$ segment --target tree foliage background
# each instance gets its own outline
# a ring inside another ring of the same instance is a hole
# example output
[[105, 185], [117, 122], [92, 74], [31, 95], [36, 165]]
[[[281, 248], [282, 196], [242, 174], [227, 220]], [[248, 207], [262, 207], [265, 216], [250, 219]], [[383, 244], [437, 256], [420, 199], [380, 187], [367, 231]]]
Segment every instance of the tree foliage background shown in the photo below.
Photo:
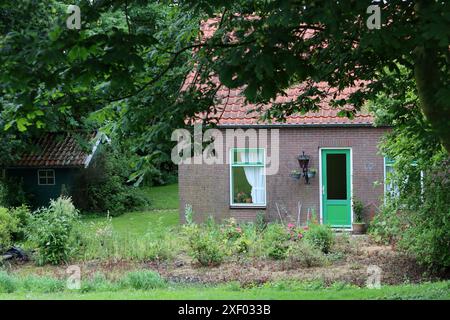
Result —
[[141, 157], [136, 166], [142, 178], [144, 173], [153, 173], [156, 180], [164, 179], [159, 168], [174, 170], [167, 157], [170, 152], [170, 132], [176, 125], [184, 125], [183, 119], [186, 113], [193, 112], [181, 104], [176, 104], [184, 78], [191, 68], [191, 54], [183, 47], [195, 41], [198, 31], [198, 18], [169, 2], [150, 1], [79, 1], [83, 24], [81, 31], [66, 29], [66, 7], [71, 1], [23, 1], [16, 5], [6, 1], [1, 2], [0, 9], [3, 17], [1, 26], [0, 61], [2, 71], [0, 77], [2, 139], [10, 145], [3, 154], [8, 155], [2, 162], [13, 161], [12, 155], [19, 153], [14, 144], [17, 137], [34, 136], [43, 131], [70, 131], [100, 129], [116, 143], [123, 144]]
[[444, 271], [450, 269], [450, 183], [449, 158], [447, 152], [421, 111], [420, 102], [414, 80], [408, 76], [408, 69], [402, 68], [400, 74], [388, 73], [385, 80], [389, 88], [370, 103], [370, 109], [375, 113], [377, 125], [388, 125], [393, 128], [384, 138], [380, 145], [380, 152], [387, 157], [394, 160], [394, 170], [387, 178], [388, 182], [396, 186], [392, 194], [387, 194], [384, 202], [370, 227], [370, 232], [375, 240], [392, 244], [412, 255], [419, 262], [433, 271]]

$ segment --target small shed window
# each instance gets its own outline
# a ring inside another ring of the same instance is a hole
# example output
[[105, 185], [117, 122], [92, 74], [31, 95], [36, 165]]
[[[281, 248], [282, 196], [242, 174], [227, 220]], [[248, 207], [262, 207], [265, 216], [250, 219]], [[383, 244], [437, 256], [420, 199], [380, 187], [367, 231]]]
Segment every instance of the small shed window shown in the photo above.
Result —
[[38, 185], [55, 185], [55, 171], [53, 170], [38, 170]]

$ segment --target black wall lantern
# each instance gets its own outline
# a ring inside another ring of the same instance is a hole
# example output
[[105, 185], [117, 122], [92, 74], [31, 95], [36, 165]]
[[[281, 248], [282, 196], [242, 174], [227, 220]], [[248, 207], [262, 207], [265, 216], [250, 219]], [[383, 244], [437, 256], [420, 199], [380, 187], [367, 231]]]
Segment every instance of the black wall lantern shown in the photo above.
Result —
[[299, 155], [298, 158], [299, 165], [303, 173], [303, 175], [305, 179], [306, 184], [309, 184], [308, 167], [310, 159], [310, 158], [307, 154], [306, 156], [303, 150], [302, 155]]

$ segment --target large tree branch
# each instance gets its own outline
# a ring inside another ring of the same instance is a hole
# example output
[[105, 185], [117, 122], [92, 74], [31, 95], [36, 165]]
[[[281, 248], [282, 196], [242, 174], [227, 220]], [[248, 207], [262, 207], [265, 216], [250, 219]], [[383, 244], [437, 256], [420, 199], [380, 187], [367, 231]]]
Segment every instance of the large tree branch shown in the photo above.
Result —
[[141, 86], [133, 92], [129, 94], [122, 96], [113, 98], [106, 101], [110, 103], [120, 101], [125, 99], [130, 98], [142, 92], [149, 86], [155, 83], [161, 79], [166, 73], [172, 69], [180, 55], [188, 50], [205, 47], [212, 48], [228, 48], [235, 47], [250, 44], [256, 42], [253, 40], [251, 41], [240, 42], [230, 43], [225, 43], [209, 44], [208, 42], [200, 43], [195, 44], [187, 46], [173, 53], [173, 55], [168, 64], [157, 76]]
[[[438, 98], [438, 94], [443, 85], [441, 77], [441, 72], [439, 62], [439, 53], [438, 46], [433, 42], [430, 41], [416, 47], [413, 54], [414, 62], [414, 76], [416, 81], [421, 108], [426, 118], [432, 125], [433, 129], [440, 139], [445, 149], [450, 155], [450, 134], [449, 121], [450, 101]], [[420, 1], [416, 4], [415, 8], [420, 18], [421, 11], [428, 2]]]
[[446, 104], [450, 104], [450, 101], [441, 101], [444, 99], [437, 99], [437, 94], [442, 84], [439, 74], [439, 69], [437, 51], [433, 49], [425, 48], [423, 46], [415, 49], [415, 64], [414, 73], [417, 86], [421, 109], [427, 119], [431, 124], [434, 130], [439, 137], [443, 145], [450, 155], [449, 117], [448, 111], [450, 107]]

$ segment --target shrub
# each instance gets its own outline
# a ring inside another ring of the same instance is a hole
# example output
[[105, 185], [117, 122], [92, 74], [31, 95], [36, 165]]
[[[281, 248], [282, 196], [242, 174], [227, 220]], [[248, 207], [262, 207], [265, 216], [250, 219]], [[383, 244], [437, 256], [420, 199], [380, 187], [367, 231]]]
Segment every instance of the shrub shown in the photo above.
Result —
[[8, 209], [4, 208], [5, 207], [0, 207], [0, 251], [5, 248], [11, 245], [12, 239], [12, 235], [18, 230], [18, 226], [19, 222], [17, 218], [12, 215], [11, 214]]
[[335, 236], [333, 243], [333, 245], [331, 251], [333, 253], [329, 253], [328, 256], [335, 260], [339, 260], [341, 258], [345, 256], [345, 254], [352, 253], [356, 253], [358, 250], [358, 244], [356, 241], [352, 241], [348, 233], [344, 232]]
[[159, 273], [152, 271], [134, 271], [126, 274], [120, 281], [121, 286], [126, 288], [129, 287], [133, 288], [137, 290], [147, 290], [167, 287], [167, 282], [161, 277]]
[[234, 241], [232, 248], [232, 252], [235, 253], [240, 254], [244, 254], [248, 253], [250, 248], [252, 244], [252, 241], [244, 236], [243, 236]]
[[7, 202], [8, 190], [6, 184], [5, 185], [4, 181], [0, 180], [0, 207], [5, 207], [9, 204]]
[[[387, 242], [391, 236], [397, 243], [397, 248], [415, 257], [417, 261], [433, 270], [450, 269], [450, 173], [449, 169], [450, 165], [449, 153], [444, 148], [442, 142], [432, 129], [429, 123], [420, 108], [420, 102], [413, 89], [408, 91], [408, 108], [398, 108], [399, 100], [383, 97], [384, 103], [376, 103], [377, 124], [391, 125], [392, 130], [384, 137], [380, 147], [382, 153], [394, 161], [393, 170], [389, 175], [388, 179], [392, 187], [392, 191], [386, 198], [386, 202], [394, 207], [377, 220], [372, 230], [376, 236]], [[398, 231], [397, 235], [393, 236], [394, 232], [389, 225], [392, 221], [397, 222], [397, 217], [401, 223], [395, 225]]]
[[[399, 185], [400, 193], [394, 198], [388, 198], [380, 213], [376, 216], [369, 228], [369, 232], [376, 241], [387, 243], [395, 243], [398, 249], [403, 251], [416, 258], [418, 262], [434, 271], [442, 271], [450, 269], [450, 216], [449, 204], [450, 200], [450, 180], [448, 174], [440, 172], [447, 162], [443, 161], [428, 168], [429, 171], [424, 173], [421, 179], [419, 174], [415, 175], [406, 169], [406, 164], [398, 169], [409, 173], [410, 180], [400, 179], [404, 174], [394, 179]], [[418, 170], [414, 166], [411, 170]]]
[[362, 223], [363, 221], [363, 215], [364, 205], [361, 201], [357, 199], [353, 199], [353, 210], [355, 218], [355, 223]]
[[230, 219], [226, 221], [226, 224], [221, 226], [221, 230], [225, 245], [224, 249], [228, 255], [232, 255], [236, 254], [242, 256], [243, 255], [258, 256], [262, 256], [262, 234], [258, 232], [256, 224], [252, 223], [246, 223], [238, 225], [234, 219]]
[[143, 209], [149, 207], [150, 203], [144, 191], [134, 186], [128, 185], [128, 180], [132, 172], [129, 158], [125, 155], [106, 147], [107, 149], [100, 151], [90, 167], [85, 170], [77, 177], [76, 182], [77, 187], [73, 194], [74, 202], [78, 208], [85, 212], [108, 213], [113, 216], [117, 216], [129, 211], [134, 210]]
[[17, 284], [15, 279], [5, 271], [0, 271], [0, 293], [10, 293], [14, 292], [17, 288]]
[[42, 264], [49, 263], [54, 264], [58, 264], [62, 262], [67, 262], [73, 255], [76, 250], [75, 231], [75, 227], [78, 221], [78, 212], [72, 203], [70, 198], [61, 197], [56, 200], [52, 200], [49, 207], [40, 209], [33, 214], [27, 231], [27, 238], [36, 245], [38, 250], [37, 257], [37, 263]]
[[290, 238], [290, 234], [289, 234], [284, 226], [280, 224], [276, 223], [272, 223], [267, 225], [267, 227], [264, 233], [264, 242], [267, 255], [271, 258], [277, 260], [281, 260], [286, 258], [289, 246], [288, 242]]
[[184, 229], [188, 239], [189, 253], [192, 258], [203, 266], [213, 266], [221, 264], [223, 262], [225, 254], [219, 231], [213, 226], [204, 226], [191, 225], [184, 228]]
[[13, 208], [12, 207], [9, 211], [11, 215], [17, 222], [17, 226], [16, 230], [12, 233], [12, 236], [13, 240], [17, 241], [21, 241], [25, 239], [26, 235], [26, 229], [30, 221], [31, 217], [31, 213], [29, 207], [25, 205], [21, 205], [21, 206]]
[[401, 234], [402, 224], [406, 223], [402, 218], [402, 212], [396, 209], [396, 206], [393, 201], [386, 201], [385, 205], [382, 205], [377, 215], [375, 215], [368, 228], [368, 232], [374, 241], [385, 244], [393, 244], [397, 243]]
[[225, 220], [224, 223], [221, 228], [221, 231], [226, 240], [232, 242], [240, 238], [241, 237], [243, 232], [241, 227], [237, 225], [236, 220], [233, 218], [227, 220]]
[[334, 240], [334, 234], [329, 226], [315, 223], [311, 223], [308, 227], [308, 230], [305, 232], [304, 239], [309, 242], [324, 253], [328, 253], [329, 252]]
[[326, 257], [320, 249], [313, 245], [307, 241], [301, 240], [292, 243], [288, 250], [287, 254], [287, 258], [290, 264], [294, 267], [298, 265], [302, 267], [317, 267], [326, 265], [328, 261]]
[[22, 178], [14, 177], [8, 177], [1, 180], [0, 183], [0, 206], [9, 207], [21, 206], [23, 204], [30, 204], [33, 200], [33, 196], [30, 194], [28, 194], [24, 191]]

